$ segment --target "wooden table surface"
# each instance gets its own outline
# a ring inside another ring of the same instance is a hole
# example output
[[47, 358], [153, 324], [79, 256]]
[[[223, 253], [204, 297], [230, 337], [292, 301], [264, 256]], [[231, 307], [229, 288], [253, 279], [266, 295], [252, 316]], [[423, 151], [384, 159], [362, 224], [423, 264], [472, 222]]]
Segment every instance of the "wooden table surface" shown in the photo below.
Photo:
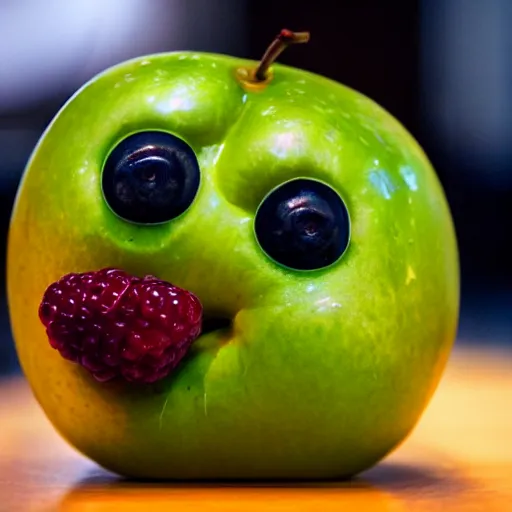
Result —
[[503, 349], [479, 349], [457, 348], [454, 352], [442, 382], [421, 421], [410, 438], [394, 453], [374, 468], [349, 483], [280, 485], [264, 484], [220, 485], [198, 484], [154, 484], [126, 482], [100, 469], [74, 452], [54, 431], [33, 399], [23, 379], [18, 377], [0, 381], [0, 511], [98, 511], [113, 510], [149, 512], [155, 510], [187, 512], [192, 510], [213, 511], [345, 511], [512, 511], [512, 351]]

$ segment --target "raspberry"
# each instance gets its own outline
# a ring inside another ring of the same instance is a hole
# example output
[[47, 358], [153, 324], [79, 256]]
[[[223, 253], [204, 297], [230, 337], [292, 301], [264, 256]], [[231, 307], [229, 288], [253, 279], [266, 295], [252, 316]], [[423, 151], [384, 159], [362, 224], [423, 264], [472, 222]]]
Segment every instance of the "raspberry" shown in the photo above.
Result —
[[179, 363], [201, 331], [202, 317], [202, 307], [198, 299], [191, 293], [152, 276], [139, 278], [117, 269], [108, 268], [93, 272], [68, 274], [47, 288], [39, 308], [39, 317], [46, 329], [50, 344], [55, 349], [66, 359], [78, 363], [86, 369], [99, 381], [104, 382], [116, 378], [138, 383], [152, 383], [167, 376]]

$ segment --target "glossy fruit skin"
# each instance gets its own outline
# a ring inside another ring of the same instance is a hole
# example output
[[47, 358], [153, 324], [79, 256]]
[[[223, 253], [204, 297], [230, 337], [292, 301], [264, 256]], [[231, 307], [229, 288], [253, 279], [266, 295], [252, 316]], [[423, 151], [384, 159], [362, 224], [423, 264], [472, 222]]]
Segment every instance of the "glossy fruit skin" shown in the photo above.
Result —
[[[393, 117], [363, 95], [323, 77], [275, 64], [272, 81], [260, 91], [246, 91], [235, 78], [236, 69], [256, 63], [213, 54], [175, 53], [138, 58], [104, 72], [81, 89], [59, 113], [34, 151], [21, 184], [12, 219], [8, 253], [8, 291], [12, 324], [21, 365], [41, 406], [58, 431], [77, 449], [110, 470], [135, 477], [185, 479], [208, 478], [320, 478], [352, 476], [373, 465], [406, 437], [416, 423], [439, 381], [456, 333], [459, 302], [459, 276], [456, 240], [448, 205], [434, 171], [417, 143]], [[159, 383], [147, 387], [97, 383], [80, 368], [62, 359], [48, 344], [36, 311], [45, 288], [64, 274], [117, 266], [136, 275], [151, 274], [197, 294], [207, 314], [232, 317], [233, 328], [200, 337], [177, 373]], [[197, 153], [202, 175], [198, 194], [188, 210], [172, 222], [148, 227], [129, 224], [111, 213], [101, 194], [101, 168], [109, 152], [123, 137], [141, 130], [164, 130], [183, 138]], [[335, 265], [319, 271], [295, 272], [274, 263], [258, 246], [252, 225], [258, 204], [274, 187], [296, 176], [323, 180], [337, 190], [346, 202], [352, 223], [349, 248]]]

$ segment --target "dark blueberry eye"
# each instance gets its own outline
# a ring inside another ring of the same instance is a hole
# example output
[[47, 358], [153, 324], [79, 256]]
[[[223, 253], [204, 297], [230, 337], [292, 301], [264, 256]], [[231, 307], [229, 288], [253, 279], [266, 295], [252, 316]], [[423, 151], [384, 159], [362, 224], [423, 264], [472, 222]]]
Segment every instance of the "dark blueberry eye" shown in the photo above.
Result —
[[146, 224], [155, 224], [168, 221], [181, 215], [191, 204], [199, 188], [200, 174], [198, 162], [194, 152], [186, 142], [170, 134], [154, 131], [148, 131], [132, 135], [121, 141], [109, 155], [103, 169], [102, 180], [103, 193], [106, 201], [112, 210], [120, 217], [130, 222]]
[[257, 211], [255, 222], [255, 233], [261, 247], [268, 256], [282, 265], [299, 270], [310, 270], [322, 268], [330, 265], [339, 259], [348, 245], [350, 228], [348, 211], [341, 197], [329, 186], [319, 181], [308, 179], [297, 179], [283, 184], [271, 192], [263, 201]]

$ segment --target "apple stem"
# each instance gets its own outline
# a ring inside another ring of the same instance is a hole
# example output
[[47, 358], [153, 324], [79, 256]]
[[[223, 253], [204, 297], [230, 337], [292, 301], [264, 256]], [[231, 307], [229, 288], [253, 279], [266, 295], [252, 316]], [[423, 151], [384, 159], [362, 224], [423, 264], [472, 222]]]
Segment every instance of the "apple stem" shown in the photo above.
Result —
[[262, 58], [254, 74], [254, 77], [258, 82], [266, 81], [269, 68], [280, 54], [291, 44], [304, 43], [308, 42], [310, 38], [310, 32], [294, 32], [283, 28], [268, 48]]

